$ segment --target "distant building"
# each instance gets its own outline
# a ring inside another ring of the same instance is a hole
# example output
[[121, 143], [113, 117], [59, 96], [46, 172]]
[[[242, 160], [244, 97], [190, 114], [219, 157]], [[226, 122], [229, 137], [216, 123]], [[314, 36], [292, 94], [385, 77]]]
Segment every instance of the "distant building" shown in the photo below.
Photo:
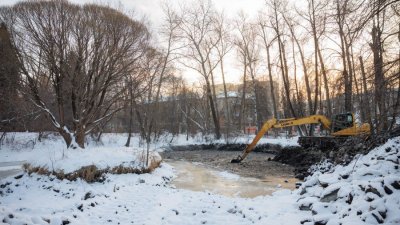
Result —
[[[238, 123], [241, 121], [247, 127], [252, 127], [257, 126], [257, 117], [254, 88], [253, 83], [249, 80], [246, 84], [246, 89], [244, 102], [244, 106], [242, 106], [243, 90], [243, 84], [234, 84], [230, 83], [226, 84], [228, 105], [228, 108], [225, 107], [225, 96], [223, 84], [215, 85], [216, 102], [218, 110], [222, 129], [225, 125], [226, 117], [225, 115], [229, 112], [231, 118], [231, 122], [237, 127], [242, 126]], [[271, 94], [270, 83], [269, 81], [256, 81], [256, 85], [259, 101], [259, 111], [258, 116], [261, 116], [262, 122], [273, 117], [273, 102]], [[277, 82], [273, 80], [276, 104], [279, 104], [279, 86]], [[244, 110], [244, 114], [242, 117], [243, 121], [240, 120], [241, 110]]]

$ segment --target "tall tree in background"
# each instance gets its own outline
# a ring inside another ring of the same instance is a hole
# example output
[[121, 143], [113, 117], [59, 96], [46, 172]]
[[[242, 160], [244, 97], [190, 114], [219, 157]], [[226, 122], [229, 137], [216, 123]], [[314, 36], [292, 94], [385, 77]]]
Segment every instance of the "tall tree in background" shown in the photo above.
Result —
[[225, 14], [221, 13], [216, 16], [216, 31], [219, 38], [219, 42], [216, 47], [217, 52], [219, 59], [220, 68], [224, 92], [224, 107], [225, 129], [225, 138], [228, 142], [231, 128], [231, 119], [232, 121], [231, 110], [228, 101], [228, 95], [225, 78], [224, 61], [225, 57], [232, 48], [232, 44], [230, 32], [231, 26], [226, 21]]
[[216, 46], [220, 41], [220, 36], [215, 31], [215, 11], [210, 1], [201, 1], [196, 3], [189, 8], [182, 7], [180, 12], [175, 14], [178, 15], [180, 22], [178, 31], [181, 38], [182, 46], [184, 46], [183, 50], [181, 63], [185, 66], [196, 71], [204, 78], [205, 82], [206, 95], [208, 100], [214, 126], [215, 139], [220, 139], [221, 135], [219, 118], [218, 118], [213, 95], [211, 81], [211, 75], [221, 60], [213, 58], [213, 56], [216, 50]]
[[289, 109], [293, 117], [297, 117], [297, 114], [294, 109], [291, 98], [290, 91], [290, 82], [289, 78], [287, 61], [286, 56], [285, 45], [283, 39], [283, 35], [281, 27], [282, 25], [280, 22], [279, 12], [284, 10], [281, 9], [282, 5], [282, 3], [277, 1], [278, 0], [271, 0], [271, 4], [270, 5], [273, 11], [273, 21], [272, 25], [276, 35], [278, 44], [279, 57], [280, 69], [282, 77], [283, 82], [286, 101]]
[[12, 130], [11, 126], [15, 121], [19, 113], [17, 112], [18, 96], [19, 82], [20, 64], [17, 55], [10, 39], [10, 35], [6, 26], [6, 24], [2, 23], [0, 25], [0, 130], [5, 131], [6, 126], [8, 130]]
[[338, 0], [334, 3], [336, 4], [334, 14], [334, 18], [337, 25], [337, 29], [339, 36], [340, 41], [339, 44], [340, 50], [340, 54], [342, 61], [342, 75], [344, 83], [344, 110], [348, 112], [353, 111], [353, 101], [352, 103], [354, 77], [355, 77], [354, 72], [354, 62], [352, 59], [352, 51], [351, 49], [356, 39], [361, 33], [365, 24], [365, 16], [358, 11], [364, 11], [363, 3], [359, 3], [354, 1], [346, 0], [342, 1]]
[[258, 129], [260, 129], [263, 123], [264, 118], [262, 116], [261, 111], [260, 96], [259, 89], [257, 83], [258, 81], [256, 77], [257, 76], [256, 72], [260, 57], [260, 53], [257, 36], [256, 25], [250, 23], [248, 18], [244, 13], [240, 13], [238, 22], [237, 20], [236, 25], [238, 32], [238, 41], [237, 45], [244, 54], [242, 55], [247, 57], [246, 60], [249, 75], [250, 75], [255, 105], [255, 119]]
[[295, 19], [291, 18], [290, 18], [286, 15], [284, 15], [284, 19], [288, 27], [292, 37], [296, 44], [300, 55], [301, 63], [303, 70], [303, 74], [306, 88], [307, 100], [308, 110], [308, 114], [311, 114], [313, 110], [312, 98], [312, 94], [311, 87], [309, 79], [309, 71], [305, 55], [302, 44], [300, 40], [300, 39], [295, 32], [296, 24], [293, 20]]
[[315, 0], [308, 0], [308, 10], [307, 19], [310, 24], [311, 29], [311, 33], [313, 37], [314, 51], [314, 70], [315, 76], [314, 80], [315, 84], [314, 85], [315, 89], [314, 98], [314, 104], [313, 110], [311, 114], [316, 114], [317, 112], [318, 105], [319, 89], [319, 72], [318, 55], [317, 51], [318, 47], [318, 38], [317, 29], [316, 12], [317, 8], [315, 4]]
[[386, 3], [382, 1], [372, 1], [372, 8], [373, 12], [372, 17], [371, 42], [369, 43], [373, 56], [374, 85], [375, 87], [374, 95], [375, 99], [375, 110], [376, 128], [375, 126], [377, 132], [387, 130], [388, 126], [388, 112], [386, 104], [387, 88], [387, 79], [385, 76], [384, 53], [385, 37], [383, 37], [383, 32], [385, 31], [386, 21]]
[[271, 52], [271, 48], [273, 43], [276, 38], [276, 37], [273, 38], [268, 35], [272, 29], [270, 25], [268, 25], [267, 21], [268, 19], [263, 16], [260, 15], [258, 18], [258, 22], [260, 33], [261, 33], [261, 37], [265, 47], [267, 55], [267, 62], [268, 74], [270, 90], [272, 100], [273, 116], [274, 118], [278, 118], [278, 113], [276, 99], [275, 93], [274, 80], [272, 76]]

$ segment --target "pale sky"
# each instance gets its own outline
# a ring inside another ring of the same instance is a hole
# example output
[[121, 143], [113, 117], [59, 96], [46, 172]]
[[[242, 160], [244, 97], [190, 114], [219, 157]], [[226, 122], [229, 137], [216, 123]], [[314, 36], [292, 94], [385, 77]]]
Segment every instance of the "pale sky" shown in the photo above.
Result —
[[[69, 0], [70, 2], [77, 3], [91, 3], [108, 4], [115, 7], [122, 4], [122, 9], [126, 11], [133, 11], [140, 17], [145, 16], [150, 22], [151, 27], [156, 30], [160, 26], [163, 21], [163, 13], [161, 7], [161, 2], [164, 1], [177, 2], [177, 0]], [[241, 10], [250, 15], [256, 15], [259, 10], [263, 8], [264, 4], [264, 0], [212, 0], [213, 3], [219, 11], [224, 11], [229, 18], [234, 18], [237, 13]], [[241, 73], [239, 69], [239, 63], [233, 59], [237, 56], [234, 49], [230, 52], [230, 56], [226, 58], [226, 62], [224, 63], [226, 78], [226, 82], [240, 82]], [[196, 72], [189, 70], [183, 70], [183, 77], [191, 84], [203, 79]], [[11, 5], [21, 0], [0, 0], [0, 6], [5, 5]], [[222, 79], [217, 75], [216, 82], [221, 84]], [[185, 2], [185, 0], [181, 0], [179, 1]], [[186, 2], [193, 1], [191, 0]]]

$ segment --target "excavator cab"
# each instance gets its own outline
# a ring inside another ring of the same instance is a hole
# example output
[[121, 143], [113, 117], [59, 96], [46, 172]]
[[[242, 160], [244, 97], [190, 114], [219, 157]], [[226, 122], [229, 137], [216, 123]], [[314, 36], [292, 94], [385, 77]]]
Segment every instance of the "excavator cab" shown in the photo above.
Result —
[[339, 114], [335, 115], [332, 119], [332, 132], [335, 132], [343, 130], [349, 128], [354, 127], [354, 121], [353, 114], [351, 113], [342, 113], [344, 114]]

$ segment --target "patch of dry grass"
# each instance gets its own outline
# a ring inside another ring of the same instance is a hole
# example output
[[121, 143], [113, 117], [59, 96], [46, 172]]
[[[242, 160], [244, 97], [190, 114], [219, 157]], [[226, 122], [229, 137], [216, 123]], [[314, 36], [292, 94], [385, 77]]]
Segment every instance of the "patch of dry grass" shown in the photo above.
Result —
[[121, 165], [111, 168], [100, 169], [93, 165], [86, 166], [79, 169], [75, 171], [70, 173], [66, 173], [62, 170], [58, 171], [52, 171], [45, 167], [38, 166], [36, 167], [28, 163], [23, 164], [23, 170], [29, 174], [35, 173], [48, 176], [52, 175], [61, 180], [66, 179], [70, 181], [74, 181], [80, 178], [84, 180], [89, 183], [98, 182], [103, 182], [105, 179], [105, 174], [109, 173], [112, 174], [126, 174], [130, 173], [139, 174], [150, 173], [160, 166], [162, 160], [152, 160], [147, 168], [144, 167], [140, 168], [125, 166]]

